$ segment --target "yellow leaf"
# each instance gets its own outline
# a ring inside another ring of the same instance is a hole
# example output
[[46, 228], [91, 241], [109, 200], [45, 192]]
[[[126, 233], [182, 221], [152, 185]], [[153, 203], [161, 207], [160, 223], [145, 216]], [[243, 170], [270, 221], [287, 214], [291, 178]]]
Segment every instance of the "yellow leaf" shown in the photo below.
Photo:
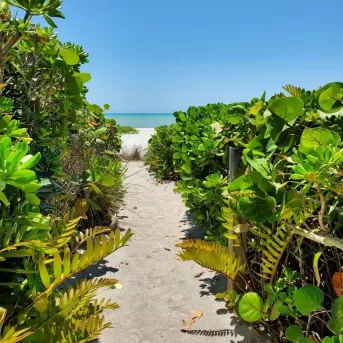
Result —
[[45, 261], [41, 260], [39, 262], [39, 271], [40, 275], [43, 285], [47, 288], [49, 288], [51, 284], [50, 281], [50, 277], [44, 262]]
[[35, 302], [35, 308], [40, 312], [45, 312], [48, 306], [48, 298], [45, 294], [44, 296], [40, 296], [38, 300], [36, 301]]
[[73, 273], [77, 271], [78, 269], [80, 255], [81, 254], [77, 252], [73, 257], [72, 262], [71, 269]]
[[59, 253], [57, 251], [54, 255], [54, 275], [57, 281], [58, 280], [61, 278], [62, 272], [62, 261]]
[[3, 83], [1, 84], [0, 85], [0, 90], [4, 89], [7, 85], [8, 84]]
[[227, 233], [224, 233], [224, 236], [229, 239], [232, 240], [236, 240], [238, 237], [239, 236]]
[[71, 268], [70, 263], [70, 249], [67, 247], [64, 252], [63, 263], [63, 273], [64, 277], [67, 277], [70, 273]]
[[116, 283], [114, 287], [117, 289], [122, 289], [123, 287], [123, 285], [119, 283]]

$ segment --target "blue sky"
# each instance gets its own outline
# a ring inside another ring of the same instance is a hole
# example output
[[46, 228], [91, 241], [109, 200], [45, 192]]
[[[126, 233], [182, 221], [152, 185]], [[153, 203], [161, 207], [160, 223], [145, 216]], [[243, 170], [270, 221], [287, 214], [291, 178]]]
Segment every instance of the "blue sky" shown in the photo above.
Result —
[[229, 102], [249, 100], [267, 90], [268, 96], [281, 91], [281, 86], [289, 83], [312, 89], [331, 81], [343, 81], [343, 27], [342, 22], [343, 4], [341, 0], [322, 1], [314, 0], [261, 1], [251, 0], [232, 1], [228, 0], [104, 0], [100, 1], [80, 0], [65, 0], [63, 6], [66, 20], [57, 20], [61, 40], [79, 43], [90, 53], [90, 63], [84, 69], [92, 74], [92, 80], [89, 84], [89, 100], [100, 105], [109, 103], [113, 112], [173, 112], [177, 110], [185, 110], [191, 105], [202, 105], [212, 102]]

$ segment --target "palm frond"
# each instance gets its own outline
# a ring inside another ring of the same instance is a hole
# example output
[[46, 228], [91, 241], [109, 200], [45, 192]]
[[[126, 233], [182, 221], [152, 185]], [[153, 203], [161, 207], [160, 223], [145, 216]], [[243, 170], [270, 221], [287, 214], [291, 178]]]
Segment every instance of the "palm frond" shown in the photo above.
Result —
[[281, 258], [292, 238], [292, 233], [286, 230], [285, 227], [278, 227], [272, 235], [268, 233], [261, 228], [260, 230], [254, 229], [250, 229], [251, 232], [261, 238], [260, 244], [262, 247], [262, 257], [261, 262], [262, 274], [264, 278], [268, 280], [272, 283], [280, 263]]
[[86, 229], [84, 233], [83, 232], [79, 232], [76, 236], [72, 245], [73, 249], [73, 252], [77, 250], [86, 242], [88, 238], [97, 236], [98, 235], [99, 235], [110, 232], [112, 230], [108, 227], [104, 227], [100, 226], [94, 228]]
[[35, 302], [39, 304], [42, 300], [65, 281], [81, 271], [98, 262], [116, 250], [124, 246], [133, 235], [130, 229], [126, 232], [124, 236], [120, 238], [120, 232], [118, 228], [115, 232], [111, 232], [108, 238], [104, 235], [96, 236], [94, 243], [91, 237], [88, 237], [86, 241], [87, 242], [86, 251], [82, 253], [77, 252], [72, 256], [69, 248], [68, 247], [64, 250], [63, 259], [58, 252], [55, 253], [53, 260], [45, 261], [41, 259], [39, 263], [39, 272], [41, 280], [46, 290], [36, 297]]
[[192, 260], [202, 266], [221, 273], [225, 274], [229, 278], [233, 280], [235, 279], [238, 273], [244, 272], [246, 265], [242, 263], [240, 259], [229, 253], [227, 248], [218, 243], [214, 242], [210, 242], [201, 240], [185, 240], [175, 245], [183, 249], [178, 256], [183, 260]]
[[302, 89], [299, 87], [298, 87], [288, 84], [288, 85], [281, 87], [285, 90], [290, 94], [295, 97], [301, 98], [302, 93]]

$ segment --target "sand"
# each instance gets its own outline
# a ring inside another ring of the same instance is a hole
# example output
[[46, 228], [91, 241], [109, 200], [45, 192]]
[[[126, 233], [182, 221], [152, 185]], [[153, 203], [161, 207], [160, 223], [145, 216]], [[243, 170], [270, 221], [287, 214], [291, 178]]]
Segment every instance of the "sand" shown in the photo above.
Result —
[[[214, 294], [225, 290], [226, 280], [192, 262], [181, 262], [177, 256], [178, 249], [173, 246], [180, 238], [200, 236], [201, 232], [185, 217], [186, 209], [181, 200], [181, 196], [173, 192], [174, 183], [157, 184], [147, 171], [142, 162], [128, 162], [128, 191], [124, 208], [120, 214], [120, 225], [123, 229], [132, 228], [135, 234], [127, 246], [107, 257], [96, 270], [98, 276], [118, 279], [124, 288], [120, 289], [101, 290], [101, 295], [118, 302], [121, 308], [106, 313], [106, 319], [112, 323], [113, 329], [106, 329], [99, 340], [103, 343], [163, 343], [214, 343], [259, 342], [257, 336], [244, 324], [226, 310], [224, 302], [216, 300]], [[191, 331], [185, 333], [180, 330], [183, 328], [182, 319], [189, 319], [191, 310], [202, 311], [204, 316], [195, 322]]]
[[122, 136], [123, 146], [122, 144], [121, 154], [125, 155], [129, 155], [134, 151], [137, 149], [139, 150], [141, 157], [143, 157], [147, 147], [148, 147], [148, 142], [151, 137], [155, 132], [155, 129], [151, 128], [138, 128], [138, 134], [125, 134]]

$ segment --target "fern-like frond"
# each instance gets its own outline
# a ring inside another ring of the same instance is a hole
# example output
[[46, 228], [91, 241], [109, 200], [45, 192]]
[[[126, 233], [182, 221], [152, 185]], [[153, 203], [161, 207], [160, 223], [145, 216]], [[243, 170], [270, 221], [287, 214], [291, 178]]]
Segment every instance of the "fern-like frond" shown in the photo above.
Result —
[[[115, 232], [111, 232], [108, 238], [104, 235], [96, 236], [94, 243], [91, 237], [88, 237], [86, 241], [86, 251], [82, 253], [77, 252], [72, 256], [69, 248], [68, 247], [64, 250], [63, 259], [60, 254], [61, 253], [56, 252], [50, 264], [43, 260], [40, 260], [39, 265], [39, 272], [41, 280], [46, 290], [36, 297], [35, 302], [39, 305], [43, 299], [64, 282], [76, 274], [101, 260], [116, 250], [126, 245], [127, 241], [133, 236], [130, 229], [125, 234], [121, 239], [119, 228]], [[37, 309], [44, 312], [45, 311], [44, 307], [36, 307]]]
[[81, 219], [87, 218], [83, 216], [77, 216], [73, 209], [65, 215], [63, 219], [59, 218], [51, 223], [52, 227], [51, 241], [51, 245], [57, 248], [61, 248], [70, 242], [75, 233], [77, 226]]
[[298, 87], [288, 84], [288, 85], [281, 87], [285, 90], [290, 94], [295, 97], [301, 98], [302, 93], [302, 89], [299, 87]]
[[[113, 279], [103, 279], [89, 280], [84, 280], [70, 288], [59, 296], [55, 298], [56, 302], [56, 305], [59, 309], [60, 313], [66, 316], [72, 317], [76, 313], [80, 312], [80, 314], [84, 316], [95, 313], [95, 311], [100, 312], [107, 307], [105, 305], [105, 300], [99, 304], [96, 298], [96, 291], [100, 288], [110, 288], [115, 286], [118, 282], [117, 280]], [[115, 304], [110, 302], [111, 303], [106, 304], [111, 308], [112, 304]], [[90, 310], [90, 303], [92, 303], [92, 310]], [[114, 309], [119, 307], [116, 303]]]
[[4, 330], [2, 337], [0, 339], [0, 343], [15, 343], [20, 342], [31, 335], [33, 331], [30, 331], [30, 328], [26, 328], [18, 331], [16, 331], [16, 326], [11, 326], [13, 327], [5, 327]]
[[283, 227], [279, 227], [272, 235], [269, 234], [261, 228], [260, 230], [255, 229], [251, 229], [250, 231], [261, 238], [260, 244], [262, 247], [262, 257], [261, 261], [262, 275], [263, 276], [272, 283], [278, 269], [281, 258], [292, 238], [292, 233], [288, 231]]
[[210, 242], [201, 240], [185, 240], [175, 245], [183, 250], [179, 253], [179, 257], [183, 260], [192, 260], [202, 266], [221, 273], [225, 274], [229, 279], [235, 280], [238, 273], [244, 272], [246, 265], [242, 263], [240, 259], [229, 253], [227, 248], [218, 243], [214, 242]]
[[111, 323], [106, 323], [103, 316], [95, 315], [86, 318], [71, 320], [62, 316], [58, 316], [54, 317], [53, 325], [49, 326], [45, 325], [37, 330], [33, 335], [28, 338], [27, 342], [34, 343], [38, 342], [51, 343], [83, 343], [92, 341], [98, 337], [104, 329], [111, 327]]
[[108, 227], [99, 227], [101, 226], [93, 228], [88, 229], [87, 228], [83, 234], [83, 232], [79, 232], [74, 239], [74, 241], [72, 245], [73, 249], [73, 252], [77, 250], [86, 242], [89, 237], [94, 237], [102, 234], [111, 232], [111, 229]]

